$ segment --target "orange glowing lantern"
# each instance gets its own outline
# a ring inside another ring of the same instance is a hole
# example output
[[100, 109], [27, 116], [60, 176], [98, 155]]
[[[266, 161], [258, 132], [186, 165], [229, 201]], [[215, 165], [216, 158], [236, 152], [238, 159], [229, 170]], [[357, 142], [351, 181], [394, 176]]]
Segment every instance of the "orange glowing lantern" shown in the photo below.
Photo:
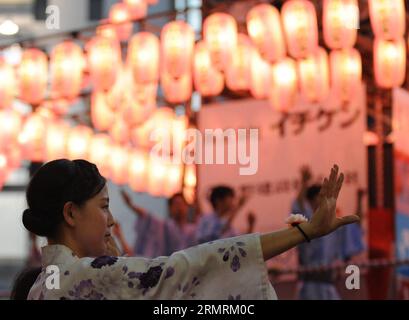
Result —
[[96, 35], [99, 36], [112, 39], [117, 41], [119, 40], [116, 31], [115, 26], [108, 24], [104, 25], [101, 25], [96, 28]]
[[404, 36], [406, 25], [406, 14], [404, 0], [369, 0], [368, 2], [369, 6], [371, 23], [373, 31], [376, 37], [385, 40], [398, 40]]
[[74, 128], [72, 128], [68, 134], [67, 141], [67, 146], [66, 152], [67, 156], [70, 160], [81, 159], [89, 159], [88, 155], [89, 153], [89, 144], [93, 134], [92, 130], [89, 127], [80, 125]]
[[153, 82], [157, 83], [159, 76], [159, 64], [160, 60], [159, 47], [159, 39], [154, 34], [146, 32], [140, 32], [133, 36], [129, 44], [127, 63], [129, 68], [131, 68], [133, 74], [134, 80], [137, 84], [153, 83]]
[[250, 82], [250, 90], [252, 95], [257, 99], [266, 99], [269, 97], [271, 85], [272, 77], [272, 66], [260, 56], [260, 54], [257, 50], [253, 50], [251, 59]]
[[131, 15], [132, 19], [139, 19], [145, 17], [147, 13], [147, 4], [146, 0], [123, 0], [123, 1], [128, 7], [128, 9]]
[[22, 116], [18, 112], [11, 109], [4, 110], [0, 110], [0, 150], [3, 150], [14, 144], [18, 142], [18, 136], [21, 130], [23, 123]]
[[12, 170], [19, 168], [21, 164], [22, 158], [22, 151], [20, 147], [16, 144], [11, 146], [10, 147], [9, 149], [6, 153], [8, 164], [9, 169]]
[[329, 65], [327, 52], [323, 48], [319, 48], [314, 54], [298, 61], [298, 75], [300, 83], [301, 92], [306, 100], [313, 103], [317, 103], [321, 101], [326, 98], [329, 92]]
[[69, 129], [68, 125], [63, 121], [54, 122], [49, 124], [47, 128], [45, 145], [46, 143], [46, 160], [49, 161], [66, 157], [66, 145]]
[[290, 55], [296, 59], [303, 58], [313, 53], [318, 46], [318, 32], [317, 17], [315, 7], [310, 1], [304, 0], [291, 0], [285, 2], [282, 8], [282, 14], [283, 26], [287, 42]]
[[80, 46], [71, 41], [66, 41], [54, 47], [51, 53], [51, 60], [50, 64], [51, 74], [51, 87], [52, 95], [56, 98], [61, 98], [71, 100], [77, 97], [81, 90], [83, 75], [85, 64], [85, 58]]
[[250, 86], [251, 56], [253, 48], [250, 39], [246, 35], [240, 34], [238, 39], [238, 43], [231, 60], [227, 67], [226, 72], [226, 84], [228, 88], [234, 91], [247, 90]]
[[185, 165], [184, 177], [184, 184], [183, 193], [186, 200], [189, 204], [193, 204], [195, 200], [196, 187], [197, 183], [196, 170], [196, 166], [193, 164], [189, 165]]
[[185, 144], [187, 135], [188, 123], [189, 122], [187, 117], [185, 116], [180, 116], [175, 118], [174, 118], [172, 122], [172, 143], [173, 141], [172, 149], [173, 157], [177, 157], [179, 160], [181, 156], [183, 148]]
[[297, 79], [296, 64], [294, 60], [290, 58], [286, 58], [272, 66], [272, 78], [270, 94], [270, 102], [273, 108], [279, 111], [288, 111], [293, 104], [297, 91]]
[[14, 71], [12, 66], [6, 63], [4, 59], [0, 57], [0, 84], [1, 82], [0, 91], [0, 109], [7, 108], [11, 106], [15, 96], [16, 96], [16, 79]]
[[191, 69], [195, 35], [192, 27], [188, 24], [182, 21], [172, 21], [164, 26], [161, 33], [161, 62], [163, 67], [163, 71], [170, 75], [171, 77], [178, 78], [191, 73]]
[[173, 104], [185, 102], [189, 100], [191, 96], [192, 92], [192, 81], [191, 74], [188, 73], [177, 79], [173, 78], [167, 73], [161, 73], [161, 82], [164, 96], [168, 102]]
[[28, 160], [35, 162], [43, 162], [45, 159], [45, 146], [44, 142], [46, 137], [47, 123], [48, 122], [45, 118], [38, 114], [34, 113], [27, 118], [19, 135], [18, 140], [23, 149], [23, 157]]
[[183, 179], [183, 166], [180, 164], [175, 164], [169, 163], [171, 164], [167, 164], [167, 172], [165, 186], [164, 195], [168, 197], [172, 196], [173, 194], [178, 193], [182, 191]]
[[356, 49], [350, 48], [352, 49], [347, 49], [332, 51], [330, 54], [330, 61], [331, 79], [332, 89], [335, 95], [340, 101], [347, 102], [357, 93], [361, 84], [362, 74], [362, 63], [360, 54]]
[[94, 37], [91, 41], [87, 43], [87, 48], [89, 67], [92, 80], [96, 90], [108, 90], [115, 84], [118, 74], [118, 66], [121, 65], [121, 53], [119, 43], [115, 40], [111, 38], [98, 37]]
[[115, 3], [111, 8], [109, 12], [109, 21], [114, 27], [116, 31], [117, 36], [120, 41], [126, 41], [130, 36], [132, 34], [133, 26], [131, 13], [128, 6], [123, 3]]
[[147, 190], [148, 161], [148, 156], [144, 153], [140, 151], [135, 150], [130, 153], [129, 157], [128, 168], [128, 183], [131, 189], [136, 192], [146, 192]]
[[110, 165], [109, 160], [111, 155], [111, 151], [113, 143], [109, 135], [105, 134], [96, 134], [91, 137], [89, 144], [89, 158], [91, 162], [96, 164], [101, 174], [106, 177], [110, 177]]
[[148, 191], [151, 195], [156, 196], [163, 196], [165, 193], [165, 189], [168, 170], [167, 169], [167, 165], [159, 158], [154, 157], [150, 157], [148, 167]]
[[110, 156], [110, 177], [112, 181], [116, 184], [121, 185], [128, 183], [128, 157], [129, 159], [128, 153], [129, 153], [127, 149], [120, 146], [115, 146], [111, 149]]
[[91, 99], [91, 120], [94, 127], [98, 130], [103, 131], [107, 130], [113, 125], [114, 119], [115, 114], [107, 104], [107, 98], [104, 92], [93, 91]]
[[196, 44], [195, 48], [194, 61], [194, 80], [195, 88], [199, 91], [201, 95], [206, 96], [214, 96], [219, 95], [222, 91], [224, 87], [224, 79], [222, 74], [218, 70], [213, 67], [211, 60], [210, 52], [205, 42], [201, 41]]
[[284, 34], [282, 29], [279, 11], [273, 6], [269, 4], [259, 4], [250, 10], [247, 16], [247, 27], [248, 33], [263, 58], [271, 63], [273, 63], [285, 57], [286, 53]]
[[392, 88], [401, 86], [404, 82], [406, 74], [406, 45], [404, 39], [393, 41], [382, 40], [375, 38], [374, 47], [374, 59], [375, 79], [378, 86], [382, 88]]
[[29, 49], [24, 51], [20, 65], [19, 70], [20, 92], [20, 99], [25, 102], [35, 105], [39, 104], [44, 98], [46, 94], [47, 88], [48, 62], [46, 54], [38, 49]]
[[355, 45], [357, 37], [357, 31], [359, 27], [359, 9], [357, 0], [324, 0], [323, 15], [323, 29], [324, 39], [327, 46], [332, 49], [339, 49], [352, 47]]
[[228, 14], [218, 12], [220, 13], [213, 13], [206, 18], [203, 25], [203, 37], [206, 42], [211, 54], [212, 60], [218, 70], [224, 70], [230, 61], [233, 53], [236, 48], [238, 39], [238, 28], [234, 17]]
[[112, 126], [109, 131], [109, 133], [111, 136], [114, 142], [122, 145], [123, 144], [127, 143], [130, 139], [130, 129], [127, 123], [122, 117], [120, 113], [118, 116], [114, 118], [114, 121]]

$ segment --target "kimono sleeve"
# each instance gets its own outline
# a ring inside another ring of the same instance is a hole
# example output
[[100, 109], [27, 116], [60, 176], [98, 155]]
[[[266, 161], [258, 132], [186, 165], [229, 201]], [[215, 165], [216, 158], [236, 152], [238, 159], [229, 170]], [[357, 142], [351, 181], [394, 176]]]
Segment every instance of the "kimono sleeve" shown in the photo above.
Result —
[[70, 267], [77, 276], [71, 278], [67, 299], [80, 299], [84, 298], [93, 299], [214, 299], [218, 300], [237, 299], [276, 299], [275, 293], [271, 286], [262, 254], [259, 234], [251, 234], [207, 243], [177, 252], [168, 257], [161, 257], [154, 259], [150, 259], [130, 257], [104, 257], [79, 259], [75, 266]]

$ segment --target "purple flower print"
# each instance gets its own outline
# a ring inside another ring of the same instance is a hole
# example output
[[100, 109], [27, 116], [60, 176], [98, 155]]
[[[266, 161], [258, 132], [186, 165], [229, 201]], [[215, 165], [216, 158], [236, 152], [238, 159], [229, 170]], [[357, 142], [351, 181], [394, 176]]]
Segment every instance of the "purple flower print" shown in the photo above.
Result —
[[246, 257], [247, 255], [246, 251], [243, 249], [242, 248], [238, 248], [239, 251], [242, 257]]
[[[233, 272], [237, 272], [240, 268], [241, 267], [240, 260], [240, 256], [243, 258], [247, 257], [247, 253], [244, 249], [245, 243], [240, 241], [236, 242], [234, 242], [236, 243], [226, 250], [226, 248], [218, 248], [217, 252], [221, 255], [222, 255], [222, 259], [225, 263], [230, 261], [230, 267]], [[231, 257], [231, 262], [230, 260]]]
[[110, 266], [116, 263], [118, 259], [117, 257], [107, 256], [100, 256], [102, 257], [98, 257], [92, 261], [91, 266], [94, 268], [99, 269], [103, 267], [104, 266]]
[[147, 272], [145, 273], [140, 274], [139, 277], [140, 283], [138, 288], [148, 289], [153, 287], [157, 285], [158, 283], [163, 270], [161, 266], [155, 266], [157, 267], [153, 267], [149, 268]]
[[165, 279], [167, 279], [171, 277], [175, 272], [174, 268], [172, 267], [168, 267], [166, 270]]
[[240, 264], [239, 257], [236, 255], [235, 255], [232, 260], [231, 264], [231, 268], [233, 271], [234, 272], [238, 271], [240, 268]]
[[91, 279], [87, 279], [89, 280], [82, 280], [79, 284], [74, 286], [73, 290], [69, 290], [69, 296], [73, 297], [74, 299], [81, 300], [106, 300], [106, 298], [100, 293], [96, 291]]

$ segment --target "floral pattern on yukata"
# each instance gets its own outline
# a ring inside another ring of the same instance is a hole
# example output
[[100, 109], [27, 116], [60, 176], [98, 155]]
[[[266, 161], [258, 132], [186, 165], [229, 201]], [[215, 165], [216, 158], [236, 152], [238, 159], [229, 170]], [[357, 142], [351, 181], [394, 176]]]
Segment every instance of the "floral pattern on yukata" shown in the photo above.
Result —
[[241, 295], [240, 294], [235, 296], [234, 296], [230, 294], [228, 297], [228, 300], [241, 300]]
[[192, 280], [188, 281], [185, 283], [179, 283], [178, 286], [178, 291], [182, 293], [183, 295], [187, 293], [189, 293], [189, 295], [191, 298], [195, 298], [196, 297], [196, 293], [192, 291], [200, 284], [199, 278], [195, 276], [195, 277], [192, 278]]
[[100, 269], [105, 266], [110, 266], [114, 265], [117, 261], [118, 259], [117, 257], [107, 256], [102, 256], [94, 259], [91, 263], [91, 265], [93, 268]]
[[[96, 288], [91, 279], [87, 279], [89, 280], [82, 280], [78, 285], [74, 285], [74, 288], [68, 292], [68, 295], [72, 298], [78, 300], [106, 300], [106, 299], [103, 294], [102, 294], [96, 290]], [[61, 297], [62, 300], [67, 299], [71, 299], [69, 298]]]
[[217, 252], [221, 255], [224, 262], [230, 262], [230, 267], [233, 272], [237, 272], [240, 268], [240, 257], [244, 259], [247, 255], [247, 253], [244, 248], [245, 247], [245, 243], [240, 241], [238, 241], [229, 247], [220, 247]]

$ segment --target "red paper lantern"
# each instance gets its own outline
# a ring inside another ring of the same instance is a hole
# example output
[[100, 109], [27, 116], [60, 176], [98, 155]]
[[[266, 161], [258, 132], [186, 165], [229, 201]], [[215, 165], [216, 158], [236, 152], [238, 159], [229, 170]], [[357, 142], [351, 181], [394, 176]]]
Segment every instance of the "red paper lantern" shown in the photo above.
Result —
[[323, 15], [323, 29], [324, 39], [327, 46], [332, 49], [339, 49], [352, 47], [355, 45], [357, 37], [357, 31], [359, 27], [359, 9], [357, 0], [324, 0]]
[[45, 144], [47, 125], [50, 121], [44, 117], [37, 113], [33, 113], [27, 118], [19, 135], [18, 140], [23, 149], [23, 157], [28, 160], [35, 162], [43, 162], [45, 159]]
[[228, 88], [234, 91], [246, 90], [249, 89], [250, 85], [251, 59], [252, 50], [253, 50], [250, 39], [244, 34], [240, 34], [238, 39], [238, 43], [231, 60], [227, 67], [226, 72], [226, 84]]
[[23, 54], [19, 69], [20, 93], [20, 99], [25, 102], [35, 105], [39, 104], [45, 97], [47, 89], [48, 63], [47, 57], [45, 53], [37, 49], [26, 49]]
[[404, 39], [392, 41], [383, 40], [375, 38], [374, 47], [374, 61], [375, 79], [378, 86], [382, 88], [388, 88], [388, 89], [401, 86], [404, 82], [406, 74], [406, 44]]
[[189, 165], [185, 165], [184, 179], [184, 184], [183, 193], [186, 200], [189, 204], [193, 204], [195, 202], [196, 194], [197, 177], [196, 176], [196, 166], [193, 164]]
[[159, 52], [159, 39], [154, 34], [146, 32], [140, 32], [133, 36], [130, 42], [128, 52], [127, 63], [133, 74], [134, 80], [137, 84], [156, 83], [158, 82], [159, 74], [160, 50]]
[[132, 18], [131, 14], [130, 9], [125, 3], [115, 3], [111, 8], [109, 12], [109, 21], [114, 27], [116, 31], [117, 36], [120, 41], [125, 41], [129, 38], [132, 33], [133, 27]]
[[371, 23], [373, 31], [376, 37], [385, 40], [398, 40], [404, 36], [406, 25], [406, 13], [404, 0], [369, 0], [368, 2], [369, 6]]
[[68, 134], [67, 141], [67, 148], [66, 152], [67, 156], [70, 160], [81, 159], [89, 159], [89, 144], [91, 139], [93, 135], [93, 131], [89, 127], [80, 125], [76, 127], [72, 128]]
[[192, 79], [190, 74], [186, 74], [177, 79], [173, 77], [166, 73], [161, 73], [161, 83], [164, 95], [164, 96], [168, 102], [173, 104], [186, 102], [190, 99], [192, 92]]
[[22, 128], [23, 123], [22, 116], [18, 112], [11, 109], [7, 109], [5, 110], [0, 110], [0, 151], [6, 149], [10, 146], [12, 146], [17, 143], [19, 134]]
[[0, 109], [2, 109], [10, 107], [16, 95], [16, 91], [17, 83], [14, 71], [12, 66], [7, 63], [4, 59], [0, 57], [0, 84], [1, 82], [0, 91]]
[[148, 158], [147, 154], [141, 151], [134, 150], [130, 153], [129, 157], [128, 168], [128, 183], [131, 189], [136, 192], [147, 192], [148, 176]]
[[125, 144], [130, 141], [130, 129], [127, 123], [122, 117], [120, 113], [118, 116], [114, 118], [114, 121], [112, 126], [109, 131], [109, 133], [111, 136], [114, 142], [121, 145]]
[[325, 99], [329, 92], [329, 67], [328, 56], [324, 48], [319, 48], [314, 54], [298, 61], [298, 74], [300, 82], [301, 92], [306, 100], [313, 103], [318, 103]]
[[118, 74], [118, 68], [121, 64], [121, 53], [119, 43], [115, 40], [111, 38], [98, 37], [94, 37], [87, 45], [88, 60], [91, 77], [96, 90], [108, 90], [115, 84]]
[[170, 163], [168, 164], [167, 165], [167, 172], [165, 186], [164, 195], [168, 197], [170, 197], [173, 195], [182, 191], [183, 181], [183, 166], [180, 164], [176, 164]]
[[50, 65], [51, 73], [51, 87], [52, 95], [56, 98], [61, 98], [71, 100], [77, 97], [81, 90], [83, 77], [83, 73], [85, 65], [85, 58], [80, 46], [71, 41], [66, 41], [54, 47], [51, 53], [51, 61]]
[[96, 164], [101, 174], [105, 177], [109, 177], [111, 173], [111, 168], [109, 160], [111, 156], [111, 152], [113, 144], [113, 142], [110, 136], [106, 134], [97, 134], [92, 136], [89, 142], [89, 158], [91, 162]]
[[331, 79], [332, 89], [336, 97], [341, 101], [345, 102], [350, 101], [358, 91], [360, 87], [362, 78], [362, 61], [359, 53], [356, 49], [350, 48], [352, 49], [335, 50], [330, 53], [330, 61]]
[[269, 4], [259, 4], [252, 8], [247, 15], [247, 27], [248, 33], [263, 58], [271, 63], [273, 63], [285, 57], [286, 53], [284, 34], [282, 29], [279, 11], [273, 6]]
[[315, 7], [310, 1], [304, 0], [290, 0], [285, 2], [282, 8], [282, 18], [284, 30], [288, 46], [288, 49], [291, 56], [297, 59], [306, 57], [314, 52], [318, 46], [318, 32], [317, 17]]
[[115, 114], [107, 104], [107, 98], [105, 93], [97, 91], [93, 91], [91, 99], [91, 120], [94, 127], [98, 130], [103, 131], [107, 130], [113, 125], [114, 119]]
[[147, 10], [148, 8], [146, 0], [123, 0], [123, 1], [128, 7], [128, 9], [131, 15], [132, 19], [140, 19], [146, 16], [147, 14]]
[[210, 15], [204, 20], [203, 27], [203, 37], [206, 42], [211, 54], [212, 60], [215, 66], [219, 70], [224, 70], [230, 61], [234, 52], [236, 49], [238, 38], [238, 28], [234, 17], [228, 14], [218, 12]]
[[150, 157], [149, 161], [148, 174], [148, 191], [151, 195], [156, 196], [164, 196], [166, 191], [166, 180], [168, 171], [166, 164], [162, 160], [155, 157]]
[[251, 58], [250, 87], [251, 94], [257, 99], [266, 99], [269, 97], [272, 79], [272, 66], [260, 56], [259, 50], [253, 50]]
[[68, 134], [70, 129], [68, 125], [62, 120], [48, 124], [46, 134], [46, 160], [49, 161], [66, 157], [66, 146]]
[[296, 64], [294, 60], [290, 58], [286, 58], [272, 66], [272, 85], [270, 93], [270, 101], [273, 108], [279, 111], [288, 111], [292, 107], [297, 91], [297, 79]]
[[195, 88], [199, 91], [201, 95], [206, 96], [214, 96], [219, 95], [222, 91], [224, 87], [224, 80], [223, 76], [212, 64], [211, 58], [210, 51], [204, 41], [201, 41], [196, 44], [195, 48], [194, 63], [194, 80]]
[[172, 77], [177, 78], [188, 75], [190, 76], [192, 65], [194, 42], [195, 37], [193, 28], [188, 24], [182, 21], [172, 21], [164, 26], [161, 33], [161, 47], [162, 71], [168, 74]]
[[128, 151], [126, 148], [119, 146], [115, 146], [111, 149], [110, 162], [110, 170], [111, 176], [110, 174], [111, 179], [115, 184], [122, 185], [128, 183]]

